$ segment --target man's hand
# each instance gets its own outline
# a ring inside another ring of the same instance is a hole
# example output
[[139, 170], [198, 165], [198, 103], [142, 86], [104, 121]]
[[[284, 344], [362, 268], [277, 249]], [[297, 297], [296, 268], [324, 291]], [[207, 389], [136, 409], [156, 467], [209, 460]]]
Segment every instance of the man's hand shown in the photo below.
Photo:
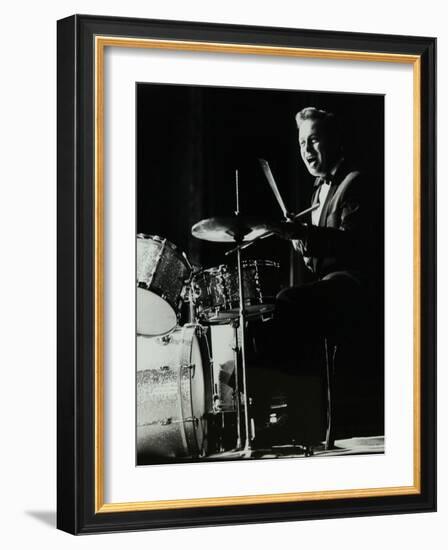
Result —
[[307, 226], [303, 223], [292, 221], [283, 221], [279, 222], [275, 222], [268, 225], [268, 229], [278, 236], [284, 239], [289, 240], [301, 239], [306, 236]]

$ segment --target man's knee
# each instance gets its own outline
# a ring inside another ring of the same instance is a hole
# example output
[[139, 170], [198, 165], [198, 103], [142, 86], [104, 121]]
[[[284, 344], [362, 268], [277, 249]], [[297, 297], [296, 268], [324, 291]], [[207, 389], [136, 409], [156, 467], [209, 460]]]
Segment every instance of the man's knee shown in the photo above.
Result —
[[278, 292], [276, 296], [276, 301], [278, 302], [282, 302], [289, 301], [289, 299], [288, 297], [290, 293], [290, 288], [285, 288]]
[[283, 289], [278, 293], [276, 297], [276, 301], [285, 304], [290, 304], [294, 303], [295, 304], [302, 299], [303, 293], [302, 287], [289, 287]]

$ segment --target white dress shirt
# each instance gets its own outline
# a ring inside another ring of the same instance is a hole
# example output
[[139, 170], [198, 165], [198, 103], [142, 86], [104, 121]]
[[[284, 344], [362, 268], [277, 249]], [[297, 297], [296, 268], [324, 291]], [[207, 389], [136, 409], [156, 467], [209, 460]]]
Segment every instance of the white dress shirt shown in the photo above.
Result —
[[[311, 217], [311, 221], [313, 226], [318, 226], [323, 208], [324, 208], [328, 194], [331, 184], [328, 180], [321, 183], [319, 187], [318, 192], [314, 200], [314, 204], [318, 203], [319, 204], [318, 208], [312, 212]], [[293, 245], [296, 251], [300, 251], [303, 255], [303, 243], [299, 240], [295, 240], [297, 241], [293, 241]], [[331, 176], [334, 176], [339, 167], [344, 160], [342, 157], [334, 166], [330, 172]], [[312, 259], [309, 257], [304, 255], [303, 258], [306, 266], [311, 269]]]
[[314, 202], [319, 203], [318, 208], [312, 211], [312, 225], [316, 226], [319, 225], [320, 216], [326, 201], [327, 196], [330, 188], [330, 181], [325, 181], [320, 184], [316, 198]]

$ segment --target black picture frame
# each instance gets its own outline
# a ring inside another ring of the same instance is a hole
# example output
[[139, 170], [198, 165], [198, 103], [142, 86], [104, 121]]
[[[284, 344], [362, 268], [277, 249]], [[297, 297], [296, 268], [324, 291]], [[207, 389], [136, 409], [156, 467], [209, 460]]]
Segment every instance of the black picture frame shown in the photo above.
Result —
[[[58, 60], [57, 64], [58, 118], [58, 204], [58, 361], [57, 404], [58, 426], [57, 488], [58, 494], [57, 527], [72, 534], [315, 519], [436, 511], [436, 176], [435, 172], [436, 138], [436, 42], [434, 38], [200, 23], [75, 15], [58, 21]], [[95, 193], [96, 130], [95, 125], [95, 40], [96, 36], [238, 45], [244, 45], [344, 52], [347, 59], [359, 52], [414, 57], [419, 65], [420, 128], [418, 157], [420, 169], [420, 266], [420, 316], [419, 320], [420, 356], [419, 383], [419, 480], [413, 493], [350, 497], [350, 491], [338, 498], [319, 498], [291, 501], [178, 507], [147, 510], [144, 506], [110, 509], [103, 507], [98, 489], [98, 479], [97, 430], [102, 430], [95, 417], [101, 404], [96, 391], [95, 356], [98, 340], [95, 336], [98, 282], [95, 277], [99, 251], [94, 235], [99, 222]]]

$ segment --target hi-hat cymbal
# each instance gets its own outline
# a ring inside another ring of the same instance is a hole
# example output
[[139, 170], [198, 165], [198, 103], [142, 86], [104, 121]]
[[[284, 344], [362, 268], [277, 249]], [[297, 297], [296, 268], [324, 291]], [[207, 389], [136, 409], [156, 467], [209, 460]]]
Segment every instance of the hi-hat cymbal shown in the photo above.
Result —
[[192, 228], [191, 232], [193, 236], [199, 239], [213, 242], [230, 243], [248, 241], [254, 240], [267, 231], [267, 227], [266, 222], [260, 219], [244, 217], [239, 215], [225, 217], [214, 217], [202, 220], [196, 223]]

